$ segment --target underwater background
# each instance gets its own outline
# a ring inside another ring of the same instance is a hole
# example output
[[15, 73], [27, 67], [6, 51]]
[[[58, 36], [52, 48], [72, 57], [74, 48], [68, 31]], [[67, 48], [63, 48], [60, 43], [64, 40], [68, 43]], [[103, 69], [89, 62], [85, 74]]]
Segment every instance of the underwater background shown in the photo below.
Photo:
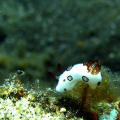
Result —
[[5, 0], [1, 0], [0, 5], [0, 84], [2, 84], [5, 78], [7, 78], [12, 74], [19, 70], [23, 70], [26, 74], [26, 78], [22, 81], [27, 85], [28, 81], [33, 84], [35, 80], [40, 79], [40, 86], [44, 88], [49, 87], [55, 87], [57, 83], [57, 80], [54, 80], [48, 76], [48, 70], [58, 75], [60, 74], [57, 69], [57, 64], [60, 63], [65, 70], [69, 65], [88, 61], [92, 59], [96, 59], [100, 61], [102, 66], [106, 66], [111, 69], [112, 72], [120, 71], [120, 13], [119, 15], [120, 7], [120, 0], [91, 0], [93, 1], [85, 0], [45, 0], [47, 1], [41, 0], [11, 0], [9, 1]]

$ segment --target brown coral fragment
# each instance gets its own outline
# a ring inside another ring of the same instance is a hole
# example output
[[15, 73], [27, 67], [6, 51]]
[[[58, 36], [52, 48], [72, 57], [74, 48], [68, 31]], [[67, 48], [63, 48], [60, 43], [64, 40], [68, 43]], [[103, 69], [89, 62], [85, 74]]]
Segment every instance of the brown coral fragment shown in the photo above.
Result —
[[99, 61], [97, 60], [91, 60], [88, 62], [83, 63], [83, 66], [87, 66], [87, 68], [88, 72], [89, 72], [94, 75], [98, 74], [99, 73], [101, 69], [101, 65]]

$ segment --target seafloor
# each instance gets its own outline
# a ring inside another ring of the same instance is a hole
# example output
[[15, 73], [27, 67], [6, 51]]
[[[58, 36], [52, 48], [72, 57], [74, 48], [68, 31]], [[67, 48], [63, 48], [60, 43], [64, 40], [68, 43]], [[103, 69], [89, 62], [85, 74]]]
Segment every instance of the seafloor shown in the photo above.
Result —
[[109, 69], [102, 66], [102, 82], [97, 88], [93, 89], [92, 89], [84, 83], [77, 83], [73, 90], [63, 93], [59, 93], [54, 90], [55, 89], [47, 88], [41, 91], [40, 81], [36, 80], [33, 85], [29, 85], [25, 86], [20, 80], [25, 73], [22, 71], [18, 71], [10, 76], [9, 78], [4, 80], [4, 84], [0, 87], [0, 119], [3, 120], [55, 120], [53, 119], [62, 120], [120, 120], [120, 92], [119, 94], [120, 88], [120, 74], [116, 73], [112, 74], [110, 70]]

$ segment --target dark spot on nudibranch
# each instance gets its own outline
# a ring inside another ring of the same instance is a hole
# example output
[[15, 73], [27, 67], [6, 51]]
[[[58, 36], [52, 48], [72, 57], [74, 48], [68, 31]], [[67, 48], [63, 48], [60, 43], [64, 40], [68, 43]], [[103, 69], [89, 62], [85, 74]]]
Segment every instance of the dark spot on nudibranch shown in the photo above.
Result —
[[65, 89], [64, 87], [64, 91], [67, 91], [66, 87]]
[[68, 67], [67, 70], [68, 71], [70, 71], [72, 69], [73, 65], [72, 65]]
[[62, 81], [65, 82], [65, 79]]
[[73, 78], [70, 74], [67, 78], [69, 81], [73, 80]]
[[101, 83], [102, 82], [98, 82], [97, 85], [99, 86]]
[[89, 80], [86, 76], [82, 76], [82, 80], [85, 82], [88, 82]]

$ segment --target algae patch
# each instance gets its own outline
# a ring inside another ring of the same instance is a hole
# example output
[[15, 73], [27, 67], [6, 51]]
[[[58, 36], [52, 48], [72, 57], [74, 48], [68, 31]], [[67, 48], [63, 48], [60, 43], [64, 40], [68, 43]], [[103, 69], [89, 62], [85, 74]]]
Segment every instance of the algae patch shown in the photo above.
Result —
[[62, 120], [66, 118], [67, 118], [64, 113], [68, 113], [67, 112], [66, 108], [59, 106], [55, 103], [59, 102], [57, 97], [52, 95], [52, 94], [56, 94], [50, 89], [52, 88], [48, 88], [43, 91], [37, 89], [37, 90], [33, 87], [29, 90], [25, 88], [27, 87], [23, 85], [19, 79], [19, 77], [18, 73], [24, 74], [24, 72], [18, 71], [16, 73], [12, 75], [7, 79], [5, 79], [4, 83], [1, 87], [0, 85], [0, 119], [17, 120], [31, 120], [52, 119], [58, 119]]
[[[95, 90], [91, 90], [90, 88], [85, 85], [81, 83], [77, 84], [74, 89], [69, 92], [63, 93], [58, 93], [50, 88], [48, 88], [43, 91], [39, 88], [31, 87], [31, 89], [27, 89], [27, 88], [21, 81], [19, 76], [25, 75], [23, 71], [18, 71], [7, 79], [4, 80], [4, 84], [0, 87], [0, 119], [5, 119], [12, 120], [16, 119], [25, 120], [40, 120], [44, 119], [71, 120], [90, 120], [88, 119], [95, 120], [101, 118], [105, 116], [110, 116], [111, 111], [114, 110], [117, 115], [116, 119], [120, 117], [120, 95], [115, 91], [119, 90], [119, 75], [114, 74], [114, 75], [105, 68], [103, 66], [102, 71], [103, 79], [103, 83]], [[112, 90], [115, 86], [116, 88], [117, 89]]]

